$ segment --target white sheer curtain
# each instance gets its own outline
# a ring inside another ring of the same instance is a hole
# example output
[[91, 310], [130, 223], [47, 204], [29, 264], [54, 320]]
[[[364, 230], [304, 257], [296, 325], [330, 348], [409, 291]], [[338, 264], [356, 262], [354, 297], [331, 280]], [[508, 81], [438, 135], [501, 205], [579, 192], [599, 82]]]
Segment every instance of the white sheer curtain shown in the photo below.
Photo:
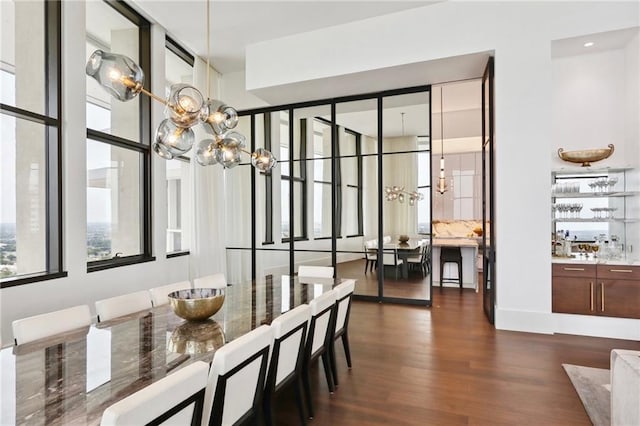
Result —
[[[221, 165], [201, 166], [195, 161], [195, 146], [191, 164], [191, 198], [192, 202], [190, 262], [190, 278], [192, 279], [214, 273], [222, 272], [226, 274], [226, 242], [225, 225], [226, 221], [224, 205], [224, 171]], [[196, 58], [194, 66], [194, 85], [207, 97], [215, 98], [219, 96], [220, 76], [212, 67], [210, 70], [210, 81], [211, 93], [207, 93], [207, 65], [202, 59]], [[202, 126], [195, 126], [196, 141], [211, 138], [209, 134], [203, 130]]]
[[[418, 182], [417, 167], [417, 154], [413, 153], [399, 154], [388, 154], [392, 152], [413, 151], [417, 149], [417, 137], [411, 136], [409, 137], [385, 138], [385, 154], [383, 158], [383, 186], [397, 186], [404, 187], [407, 192], [416, 191]], [[417, 233], [417, 207], [409, 205], [408, 195], [403, 204], [398, 201], [384, 201], [384, 235], [413, 235]]]

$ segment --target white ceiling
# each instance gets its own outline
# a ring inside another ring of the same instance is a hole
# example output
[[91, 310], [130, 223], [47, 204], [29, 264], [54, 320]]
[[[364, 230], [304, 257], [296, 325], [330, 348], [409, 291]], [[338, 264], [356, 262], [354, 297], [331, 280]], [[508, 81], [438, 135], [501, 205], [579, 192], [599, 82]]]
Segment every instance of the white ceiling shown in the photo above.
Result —
[[[250, 44], [355, 21], [436, 3], [438, 1], [348, 1], [326, 0], [302, 1], [270, 1], [214, 0], [211, 5], [212, 26], [211, 31], [211, 63], [222, 73], [226, 73], [243, 70], [245, 62], [245, 47]], [[169, 34], [199, 56], [206, 57], [206, 1], [133, 0], [138, 9], [150, 19], [157, 22], [165, 28]]]
[[[640, 27], [633, 27], [627, 29], [598, 33], [553, 41], [551, 45], [551, 56], [554, 58], [587, 54], [598, 52], [623, 48], [640, 31]], [[595, 43], [589, 47], [583, 46], [588, 42]]]

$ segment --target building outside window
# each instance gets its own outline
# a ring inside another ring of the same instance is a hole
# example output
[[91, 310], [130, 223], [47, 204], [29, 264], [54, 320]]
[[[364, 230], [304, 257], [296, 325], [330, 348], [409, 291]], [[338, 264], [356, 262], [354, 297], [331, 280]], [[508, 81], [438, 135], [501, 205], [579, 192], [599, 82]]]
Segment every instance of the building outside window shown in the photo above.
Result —
[[[128, 102], [121, 102], [109, 95], [94, 79], [86, 77], [87, 99], [87, 259], [90, 265], [97, 266], [96, 261], [117, 265], [121, 258], [150, 257], [151, 246], [150, 235], [151, 222], [150, 207], [150, 175], [149, 120], [150, 110], [148, 97], [139, 96]], [[126, 55], [138, 63], [145, 72], [145, 81], [149, 82], [149, 23], [122, 2], [86, 2], [87, 58], [97, 49]]]
[[0, 5], [2, 20], [0, 58], [0, 163], [0, 189], [2, 196], [0, 207], [0, 279], [3, 287], [50, 277], [62, 276], [62, 229], [60, 157], [61, 122], [60, 115], [60, 3], [40, 1], [19, 2], [3, 1]]

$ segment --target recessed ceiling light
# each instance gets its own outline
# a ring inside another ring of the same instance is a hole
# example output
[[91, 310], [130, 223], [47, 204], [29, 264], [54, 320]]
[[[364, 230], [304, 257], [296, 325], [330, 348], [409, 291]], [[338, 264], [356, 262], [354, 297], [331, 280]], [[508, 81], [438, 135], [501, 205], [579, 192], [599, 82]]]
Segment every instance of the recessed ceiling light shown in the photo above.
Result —
[[585, 44], [584, 42], [584, 47], [586, 48], [594, 46], [595, 43], [593, 42], [586, 42]]

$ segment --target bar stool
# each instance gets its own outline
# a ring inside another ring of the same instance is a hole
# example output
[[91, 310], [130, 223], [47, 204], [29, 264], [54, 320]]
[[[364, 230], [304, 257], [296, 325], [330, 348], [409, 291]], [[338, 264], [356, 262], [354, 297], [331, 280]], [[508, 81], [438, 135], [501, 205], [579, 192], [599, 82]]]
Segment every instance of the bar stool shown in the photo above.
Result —
[[[442, 287], [443, 281], [448, 282], [458, 282], [461, 290], [462, 290], [463, 286], [462, 263], [462, 256], [460, 247], [441, 247], [440, 258], [440, 287]], [[458, 266], [458, 278], [451, 278], [443, 279], [443, 268], [445, 263], [456, 263]]]

